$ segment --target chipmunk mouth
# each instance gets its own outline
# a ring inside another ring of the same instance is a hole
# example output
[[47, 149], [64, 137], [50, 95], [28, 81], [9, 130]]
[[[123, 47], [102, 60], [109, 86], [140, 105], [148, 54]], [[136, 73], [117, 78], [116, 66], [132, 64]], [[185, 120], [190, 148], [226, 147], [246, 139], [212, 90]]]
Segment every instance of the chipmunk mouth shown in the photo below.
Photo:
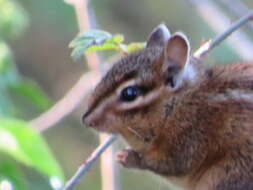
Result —
[[81, 123], [85, 125], [87, 125], [86, 120], [87, 116], [90, 114], [88, 110], [87, 112], [85, 112], [81, 118]]
[[115, 134], [115, 135], [119, 133], [119, 132], [112, 128], [112, 127], [104, 125], [93, 125], [95, 126], [90, 127], [92, 126], [87, 126], [99, 132], [110, 134]]
[[107, 125], [106, 126], [106, 122], [102, 122], [91, 118], [90, 116], [90, 112], [88, 111], [82, 116], [81, 121], [82, 119], [82, 124], [87, 127], [90, 128], [91, 128], [97, 131], [102, 132], [113, 134], [117, 134], [118, 132], [113, 128], [111, 124]]
[[92, 117], [91, 112], [90, 110], [87, 110], [83, 115], [81, 118], [81, 121], [84, 126], [92, 128], [99, 130], [99, 126], [97, 121]]

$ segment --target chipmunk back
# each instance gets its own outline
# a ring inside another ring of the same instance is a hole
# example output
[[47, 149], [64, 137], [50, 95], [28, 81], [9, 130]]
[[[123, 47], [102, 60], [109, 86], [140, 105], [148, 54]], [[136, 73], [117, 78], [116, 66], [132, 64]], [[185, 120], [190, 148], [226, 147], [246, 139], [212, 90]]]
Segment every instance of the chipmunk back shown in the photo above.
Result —
[[90, 99], [88, 109], [83, 118], [85, 125], [101, 131], [118, 134], [122, 136], [132, 148], [120, 151], [117, 156], [117, 160], [125, 167], [149, 170], [161, 175], [178, 184], [187, 190], [253, 190], [253, 65], [245, 63], [209, 67], [190, 56], [190, 47], [187, 37], [181, 33], [170, 34], [166, 26], [162, 24], [157, 27], [150, 35], [145, 49], [133, 53], [119, 60], [103, 78], [94, 91]]

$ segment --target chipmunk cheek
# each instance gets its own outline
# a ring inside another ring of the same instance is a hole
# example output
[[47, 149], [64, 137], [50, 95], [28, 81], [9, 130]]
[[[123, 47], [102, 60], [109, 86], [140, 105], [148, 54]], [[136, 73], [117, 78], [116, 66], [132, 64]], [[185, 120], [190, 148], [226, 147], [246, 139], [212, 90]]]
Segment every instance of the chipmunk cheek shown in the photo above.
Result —
[[108, 108], [109, 109], [106, 109], [102, 112], [100, 114], [97, 120], [96, 121], [95, 125], [92, 127], [100, 131], [112, 133], [117, 133], [118, 130], [121, 124], [120, 119], [114, 111]]

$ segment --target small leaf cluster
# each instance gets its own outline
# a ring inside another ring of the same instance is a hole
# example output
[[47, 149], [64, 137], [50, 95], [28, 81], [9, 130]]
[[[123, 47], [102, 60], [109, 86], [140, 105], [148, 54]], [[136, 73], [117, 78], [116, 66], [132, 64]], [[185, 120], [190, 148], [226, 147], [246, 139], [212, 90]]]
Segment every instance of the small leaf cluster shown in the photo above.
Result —
[[120, 34], [113, 35], [106, 31], [94, 29], [93, 30], [87, 31], [81, 33], [71, 42], [69, 46], [74, 49], [73, 50], [71, 56], [75, 59], [76, 59], [83, 55], [83, 53], [87, 53], [91, 52], [98, 51], [112, 50], [117, 51], [123, 54], [127, 54], [134, 51], [144, 48], [146, 43], [142, 42], [136, 42], [128, 44], [123, 43], [124, 41], [124, 35]]

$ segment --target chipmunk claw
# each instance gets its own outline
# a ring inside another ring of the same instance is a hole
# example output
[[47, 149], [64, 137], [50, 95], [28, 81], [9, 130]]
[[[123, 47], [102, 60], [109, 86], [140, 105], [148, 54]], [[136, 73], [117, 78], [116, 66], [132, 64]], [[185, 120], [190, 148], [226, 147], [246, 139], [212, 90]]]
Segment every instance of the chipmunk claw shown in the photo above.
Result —
[[124, 167], [129, 168], [139, 168], [140, 166], [141, 158], [140, 154], [135, 151], [131, 149], [125, 149], [120, 151], [119, 151], [116, 156], [116, 161], [123, 165]]

